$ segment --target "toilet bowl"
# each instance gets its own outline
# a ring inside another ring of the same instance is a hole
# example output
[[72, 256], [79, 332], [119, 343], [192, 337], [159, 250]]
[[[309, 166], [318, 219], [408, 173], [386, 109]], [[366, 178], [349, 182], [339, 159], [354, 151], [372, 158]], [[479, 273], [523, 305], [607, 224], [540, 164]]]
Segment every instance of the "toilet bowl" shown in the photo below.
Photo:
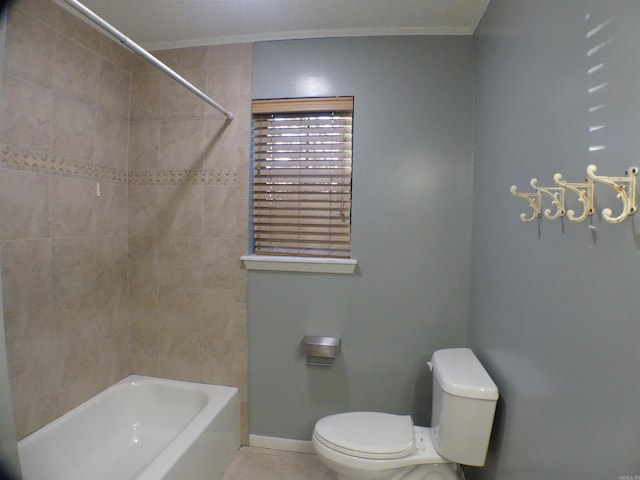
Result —
[[429, 363], [433, 370], [432, 427], [428, 428], [414, 425], [410, 416], [373, 412], [352, 412], [333, 414], [318, 420], [313, 431], [312, 443], [317, 454], [324, 464], [337, 473], [339, 480], [457, 480], [457, 464], [482, 466], [485, 461], [498, 394], [498, 389], [471, 350], [466, 348], [437, 350]]
[[414, 426], [411, 417], [375, 412], [351, 412], [327, 416], [317, 422], [312, 441], [315, 451], [325, 464], [338, 474], [340, 480], [360, 479], [365, 480], [415, 479], [452, 480], [456, 479], [455, 466], [438, 454], [433, 446], [430, 428]]

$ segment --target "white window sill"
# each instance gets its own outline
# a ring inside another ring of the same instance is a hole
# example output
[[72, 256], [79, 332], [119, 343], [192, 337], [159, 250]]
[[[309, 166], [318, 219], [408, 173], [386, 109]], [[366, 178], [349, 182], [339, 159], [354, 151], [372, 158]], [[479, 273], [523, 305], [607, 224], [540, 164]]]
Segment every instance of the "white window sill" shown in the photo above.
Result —
[[265, 255], [245, 255], [240, 258], [248, 270], [292, 271], [293, 272], [312, 272], [342, 274], [353, 274], [357, 265], [357, 260], [353, 259], [322, 258], [312, 257], [270, 256]]

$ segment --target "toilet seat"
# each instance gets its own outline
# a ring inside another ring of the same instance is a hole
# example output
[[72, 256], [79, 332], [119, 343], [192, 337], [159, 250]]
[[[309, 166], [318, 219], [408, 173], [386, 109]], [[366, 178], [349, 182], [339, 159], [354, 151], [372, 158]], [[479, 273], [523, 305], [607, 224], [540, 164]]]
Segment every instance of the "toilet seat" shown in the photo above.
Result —
[[415, 453], [416, 449], [414, 438], [413, 422], [410, 416], [373, 412], [351, 412], [327, 416], [319, 420], [316, 424], [314, 432], [314, 440], [335, 451], [358, 458], [377, 460], [386, 460], [403, 458]]

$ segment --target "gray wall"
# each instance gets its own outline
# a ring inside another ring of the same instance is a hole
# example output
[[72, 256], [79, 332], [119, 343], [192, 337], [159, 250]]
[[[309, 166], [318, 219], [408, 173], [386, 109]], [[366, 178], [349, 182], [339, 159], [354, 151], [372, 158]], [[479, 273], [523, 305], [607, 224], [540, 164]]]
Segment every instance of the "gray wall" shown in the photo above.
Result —
[[[475, 36], [476, 56], [476, 95], [473, 234], [469, 340], [499, 385], [502, 397], [490, 460], [486, 469], [469, 472], [468, 479], [526, 480], [577, 478], [585, 480], [615, 480], [624, 475], [640, 475], [640, 373], [640, 220], [637, 215], [618, 225], [607, 224], [598, 216], [581, 224], [545, 220], [524, 225], [518, 215], [527, 209], [526, 202], [511, 196], [508, 188], [515, 183], [526, 192], [530, 178], [537, 177], [542, 185], [551, 185], [553, 173], [562, 172], [568, 180], [584, 181], [587, 164], [595, 163], [602, 175], [622, 175], [629, 166], [640, 166], [640, 6], [636, 0], [493, 0]], [[599, 209], [611, 205], [617, 215], [621, 207], [598, 186]], [[589, 75], [587, 70], [602, 63], [602, 69]], [[603, 150], [589, 152], [592, 146], [606, 146]], [[589, 126], [607, 125], [591, 133]], [[588, 56], [589, 51], [600, 44], [602, 48]], [[590, 94], [590, 87], [604, 86]], [[589, 114], [590, 107], [604, 106]], [[600, 24], [602, 29], [588, 36]]]
[[[19, 470], [14, 419], [13, 415], [7, 359], [4, 323], [2, 304], [2, 286], [0, 283], [0, 462], [6, 464], [5, 467], [17, 472]], [[6, 25], [6, 14], [0, 6], [0, 79], [1, 77], [4, 53]], [[0, 100], [2, 93], [2, 86], [0, 81]]]
[[[369, 409], [412, 414], [418, 423], [429, 422], [431, 382], [425, 363], [436, 348], [465, 345], [466, 339], [471, 217], [472, 39], [468, 37], [404, 37], [396, 38], [353, 38], [257, 43], [254, 48], [253, 98], [335, 95], [355, 96], [352, 239], [352, 254], [360, 263], [354, 276], [260, 272], [249, 272], [250, 433], [260, 435], [309, 440], [315, 420], [327, 414], [346, 410]], [[343, 354], [331, 369], [307, 367], [298, 345], [305, 334], [340, 336], [343, 340]], [[321, 86], [320, 92], [307, 90], [307, 85]]]

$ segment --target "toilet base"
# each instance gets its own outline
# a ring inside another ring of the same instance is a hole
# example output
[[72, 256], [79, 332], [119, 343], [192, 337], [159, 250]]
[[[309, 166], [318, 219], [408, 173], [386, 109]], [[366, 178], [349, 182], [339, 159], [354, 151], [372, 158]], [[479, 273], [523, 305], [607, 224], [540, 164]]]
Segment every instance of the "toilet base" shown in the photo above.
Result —
[[455, 466], [452, 464], [442, 464], [434, 465], [422, 464], [414, 467], [407, 472], [393, 478], [393, 480], [458, 480], [458, 476], [455, 470]]
[[354, 477], [349, 475], [338, 473], [338, 480], [437, 480], [459, 480], [454, 464], [422, 464], [391, 471], [387, 470], [377, 471], [358, 472], [358, 476]]

